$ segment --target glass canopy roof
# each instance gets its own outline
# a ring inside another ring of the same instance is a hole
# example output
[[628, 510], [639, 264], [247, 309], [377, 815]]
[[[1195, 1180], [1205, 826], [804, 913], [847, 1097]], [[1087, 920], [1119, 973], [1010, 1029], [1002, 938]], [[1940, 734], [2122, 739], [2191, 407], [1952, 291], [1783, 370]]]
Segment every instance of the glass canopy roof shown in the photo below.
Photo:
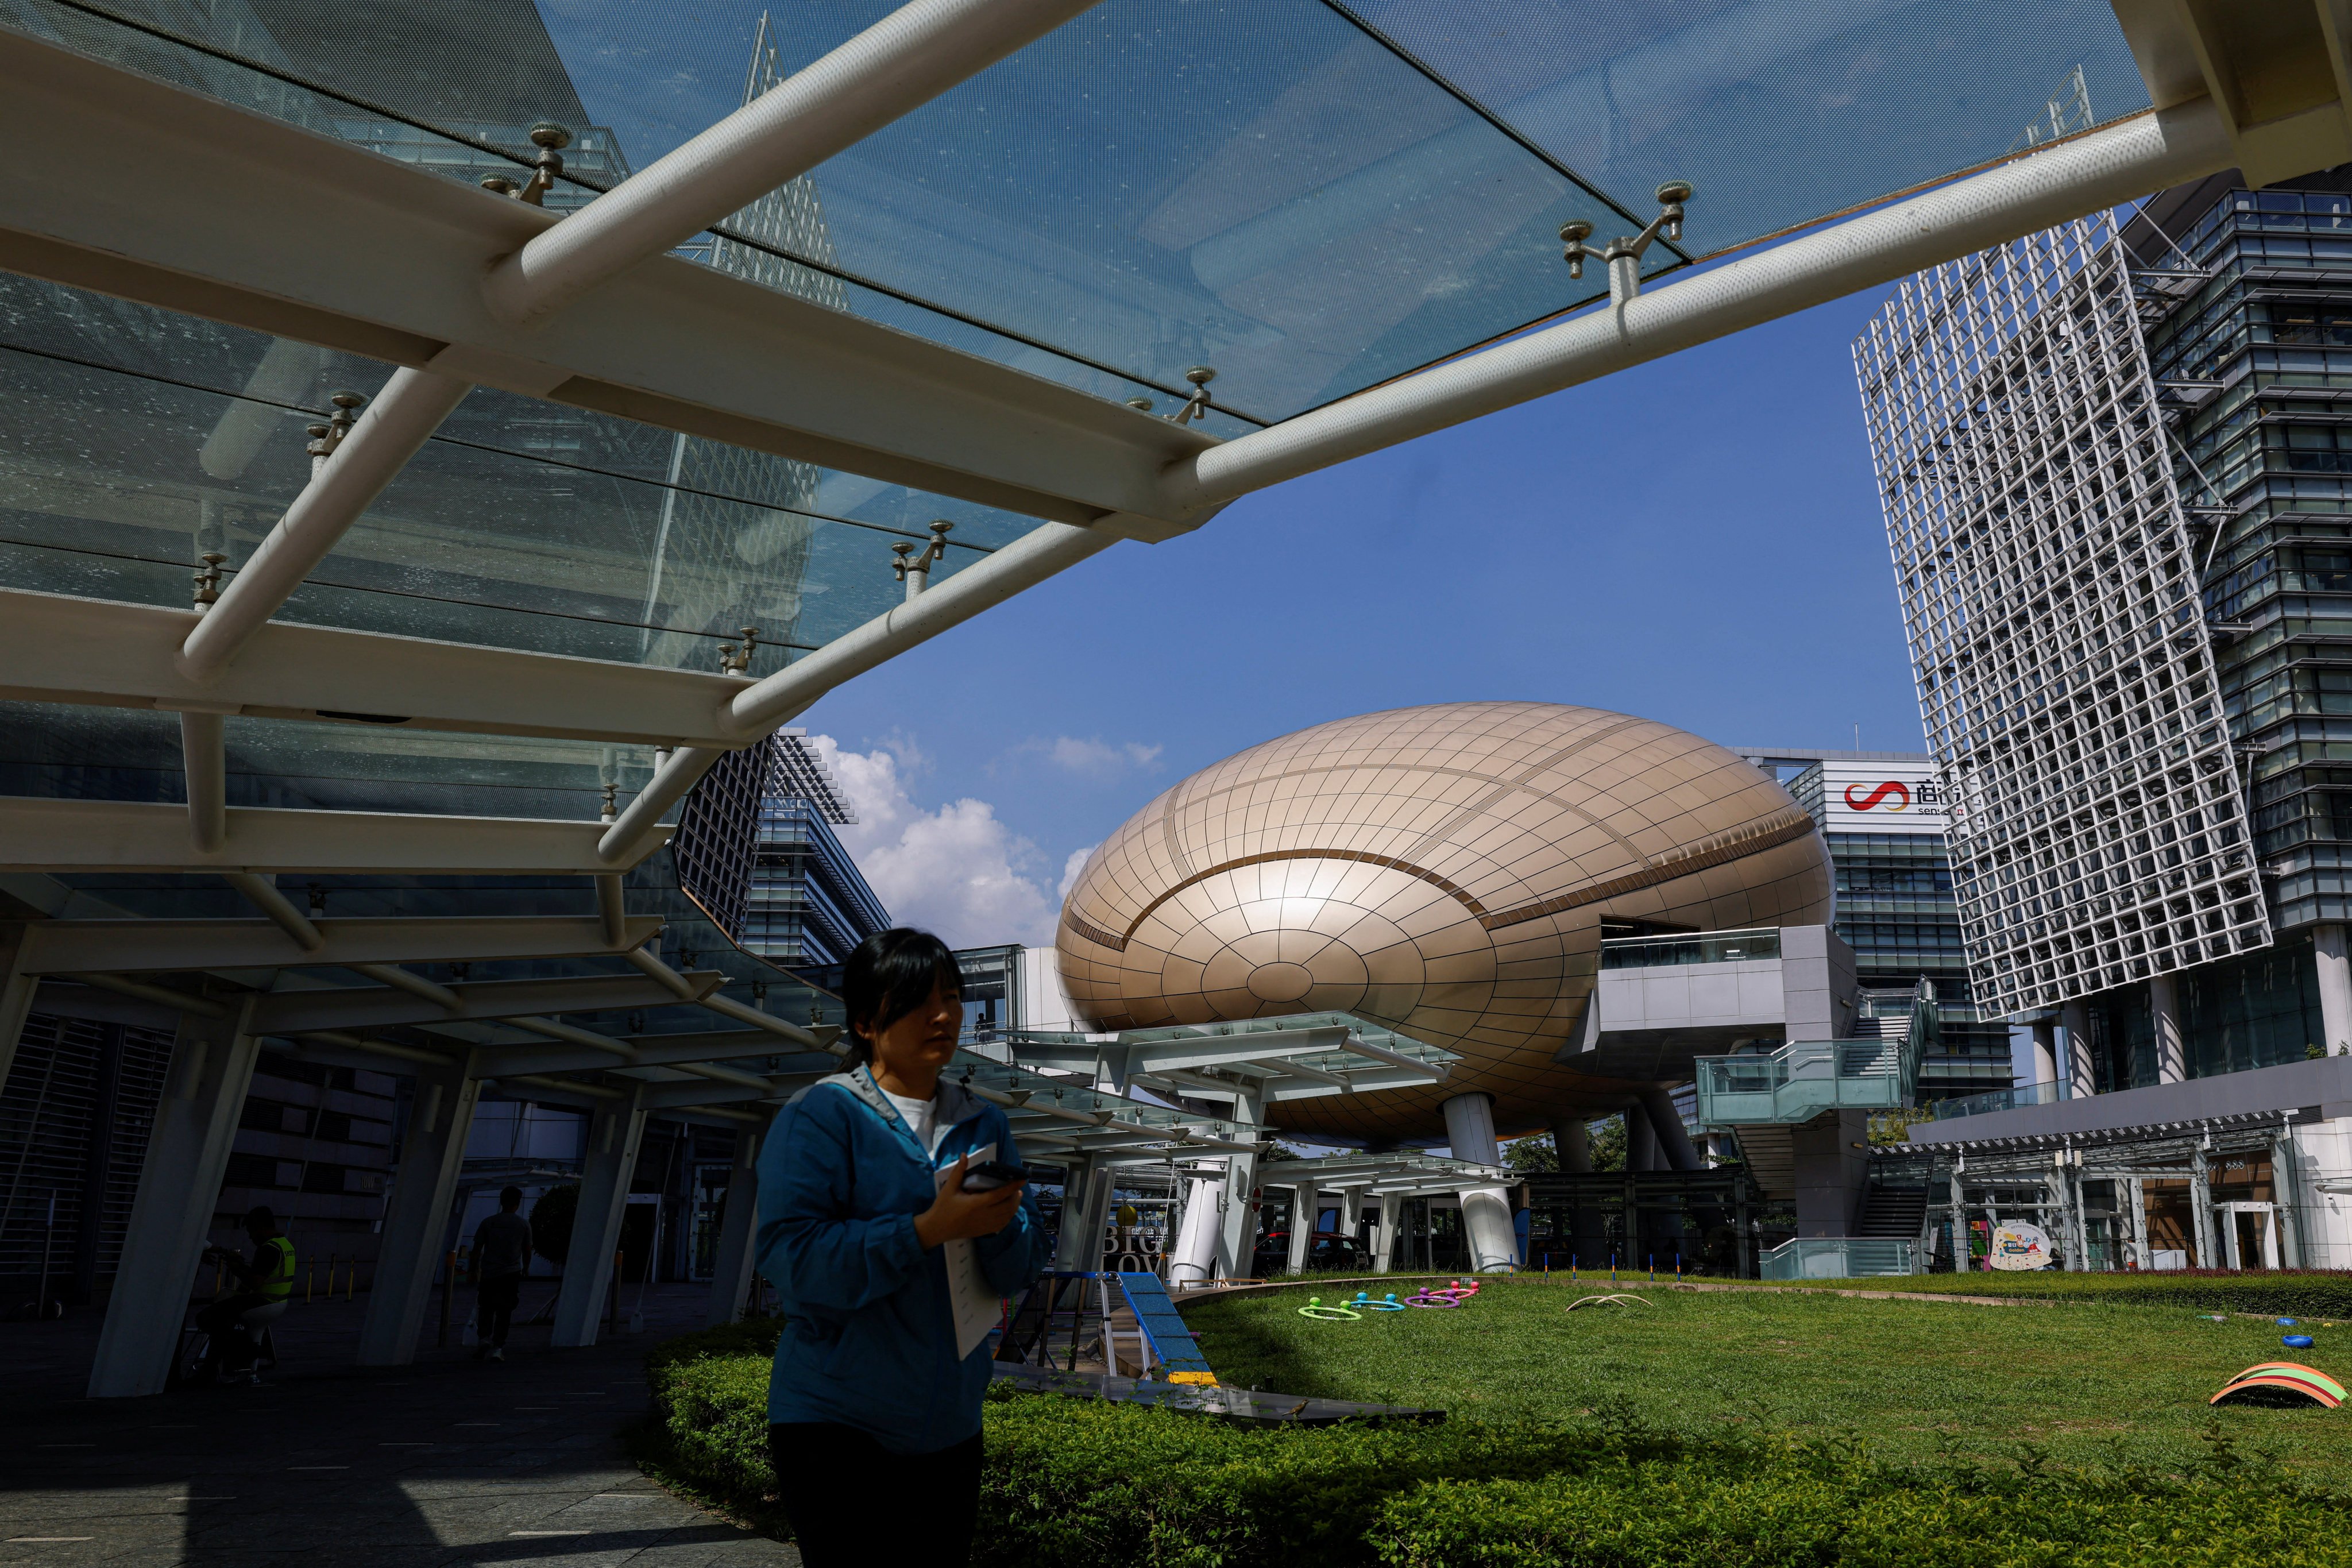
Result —
[[[1582, 218], [1601, 240], [1641, 227], [1664, 179], [1695, 184], [1684, 240], [1646, 253], [1654, 275], [2003, 154], [2076, 68], [2101, 120], [2144, 109], [2147, 97], [2105, 0], [1670, 0], [1601, 12], [1550, 0], [1108, 0], [686, 243], [682, 258], [1107, 399], [1174, 415], [1195, 365], [1215, 370], [1207, 433], [1237, 437], [1606, 297], [1601, 268], [1570, 278], [1557, 231]], [[709, 672], [745, 626], [758, 629], [749, 674], [764, 677], [902, 602], [891, 551], [953, 523], [936, 580], [1035, 529], [1035, 519], [554, 403], [478, 386], [278, 614], [289, 621]], [[835, 0], [771, 13], [754, 0], [664, 7], [587, 0], [383, 0], [354, 9], [284, 0], [0, 0], [0, 25], [467, 184], [517, 171], [542, 119], [573, 132], [549, 207], [575, 211], [893, 9], [895, 0]], [[392, 366], [52, 283], [0, 275], [0, 586], [185, 608], [197, 560], [215, 552], [231, 580], [309, 480], [306, 433], [340, 390], [374, 397]], [[593, 820], [605, 789], [635, 792], [654, 763], [643, 748], [232, 717], [226, 721], [231, 804]], [[17, 795], [184, 800], [177, 720], [140, 709], [5, 704], [0, 787]], [[336, 905], [401, 913], [586, 909], [584, 879], [337, 880]], [[241, 913], [215, 878], [73, 878], [141, 915]], [[673, 918], [668, 949], [719, 950], [659, 857], [633, 875], [632, 902]]]
[[[1213, 365], [1223, 435], [1341, 397], [1599, 297], [1599, 268], [1571, 281], [1556, 235], [1563, 221], [1584, 217], [1603, 238], [1647, 221], [1660, 181], [1695, 184], [1684, 247], [1654, 246], [1646, 265], [1668, 268], [2000, 156], [2078, 67], [2099, 119], [2143, 110], [2147, 96], [2109, 6], [2093, 0], [1675, 0], [1595, 14], [1559, 0], [1108, 0], [720, 225], [763, 282], [1113, 396], [1181, 397], [1188, 366]], [[559, 0], [398, 0], [333, 16], [288, 0], [230, 0], [201, 10], [165, 0], [20, 0], [14, 25], [467, 180], [528, 153], [523, 130], [551, 118], [580, 132], [569, 205], [660, 156], [894, 9], [894, 0], [845, 0], [772, 14], [756, 0], [675, 7]]]

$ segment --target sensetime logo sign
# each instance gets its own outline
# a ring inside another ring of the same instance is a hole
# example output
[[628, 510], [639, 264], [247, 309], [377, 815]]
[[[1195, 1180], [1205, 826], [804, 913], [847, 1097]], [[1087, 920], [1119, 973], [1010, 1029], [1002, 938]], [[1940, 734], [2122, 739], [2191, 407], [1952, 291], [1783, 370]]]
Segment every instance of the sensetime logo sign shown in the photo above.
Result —
[[1947, 803], [1932, 765], [1927, 763], [1829, 763], [1823, 765], [1823, 792], [1828, 832], [1942, 834], [1948, 831], [1950, 820]]

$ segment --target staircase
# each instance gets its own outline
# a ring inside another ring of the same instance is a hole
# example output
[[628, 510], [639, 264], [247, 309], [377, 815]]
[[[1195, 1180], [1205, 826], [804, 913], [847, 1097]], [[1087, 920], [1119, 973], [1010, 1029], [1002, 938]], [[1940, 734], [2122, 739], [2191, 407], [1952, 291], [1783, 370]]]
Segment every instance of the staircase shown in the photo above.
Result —
[[1924, 1229], [1927, 1202], [1927, 1187], [1874, 1185], [1866, 1192], [1863, 1210], [1854, 1234], [1859, 1237], [1916, 1241]]
[[1793, 1159], [1793, 1129], [1784, 1122], [1738, 1126], [1737, 1135], [1743, 1162], [1761, 1194], [1768, 1199], [1786, 1201], [1795, 1198]]

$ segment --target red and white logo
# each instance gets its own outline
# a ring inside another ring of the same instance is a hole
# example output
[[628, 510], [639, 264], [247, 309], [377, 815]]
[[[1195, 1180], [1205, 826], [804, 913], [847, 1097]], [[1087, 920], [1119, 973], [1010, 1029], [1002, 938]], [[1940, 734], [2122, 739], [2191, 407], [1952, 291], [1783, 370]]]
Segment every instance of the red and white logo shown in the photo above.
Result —
[[1900, 781], [1887, 780], [1868, 787], [1861, 784], [1848, 784], [1843, 791], [1844, 802], [1848, 809], [1859, 813], [1880, 809], [1898, 814], [1909, 808], [1913, 798], [1910, 787]]

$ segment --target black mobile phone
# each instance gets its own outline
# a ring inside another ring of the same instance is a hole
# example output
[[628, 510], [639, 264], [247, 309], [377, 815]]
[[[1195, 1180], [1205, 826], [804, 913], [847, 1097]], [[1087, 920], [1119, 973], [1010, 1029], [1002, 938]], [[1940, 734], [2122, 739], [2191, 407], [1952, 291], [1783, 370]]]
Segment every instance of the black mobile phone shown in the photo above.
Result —
[[992, 1160], [968, 1167], [961, 1186], [962, 1191], [974, 1193], [992, 1190], [1012, 1182], [1025, 1179], [1022, 1168]]

